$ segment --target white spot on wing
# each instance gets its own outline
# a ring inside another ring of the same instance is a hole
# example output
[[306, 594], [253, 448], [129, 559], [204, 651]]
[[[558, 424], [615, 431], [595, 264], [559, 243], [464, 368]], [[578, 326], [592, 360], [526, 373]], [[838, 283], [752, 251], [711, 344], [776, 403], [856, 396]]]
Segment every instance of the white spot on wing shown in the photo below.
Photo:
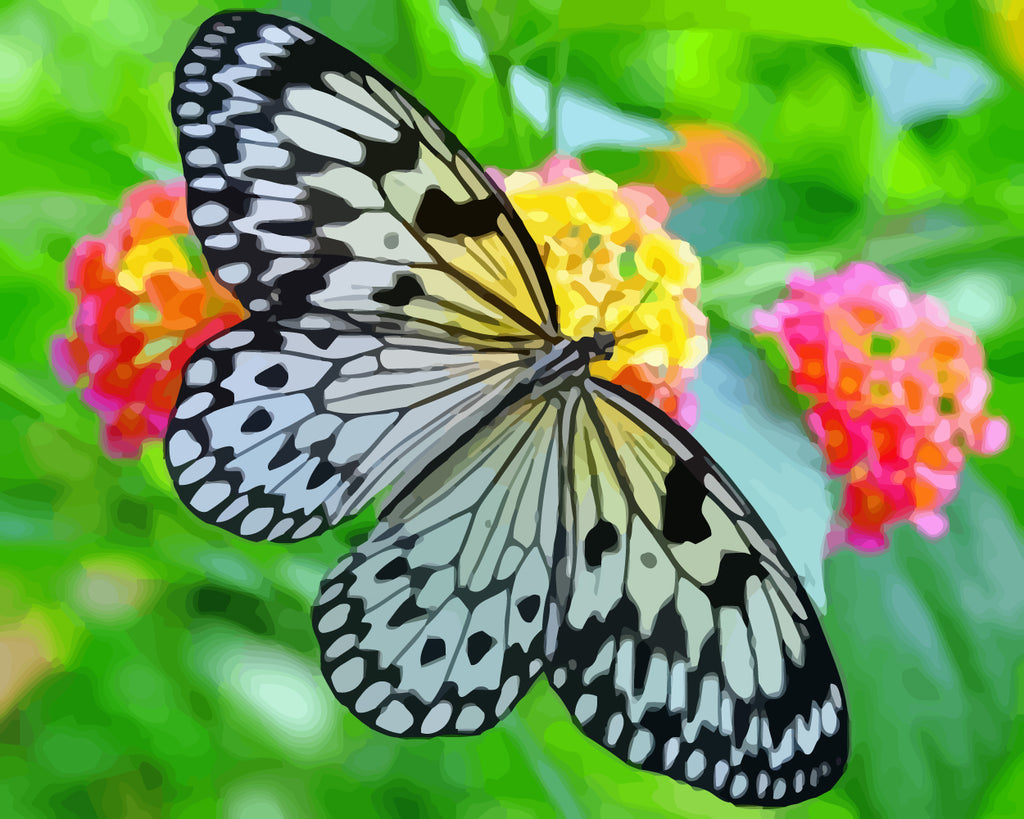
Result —
[[483, 724], [485, 715], [481, 708], [475, 705], [469, 704], [463, 708], [456, 721], [455, 729], [462, 733], [474, 733]]
[[200, 456], [202, 449], [192, 434], [186, 430], [178, 430], [168, 441], [168, 457], [172, 466], [177, 467], [194, 460]]
[[730, 786], [729, 794], [732, 799], [739, 799], [746, 793], [748, 786], [748, 777], [742, 772], [736, 774]]
[[597, 697], [590, 693], [584, 693], [578, 700], [575, 706], [574, 711], [575, 716], [581, 725], [587, 724], [593, 717], [596, 713], [597, 707]]
[[334, 640], [324, 653], [325, 660], [334, 660], [339, 658], [353, 649], [357, 644], [358, 640], [355, 634], [348, 633], [341, 636]]
[[755, 685], [753, 660], [748, 639], [748, 630], [739, 609], [731, 606], [725, 606], [718, 611], [719, 627], [719, 636], [725, 682], [740, 699], [748, 700], [753, 697]]
[[424, 718], [421, 728], [421, 732], [426, 735], [434, 734], [443, 729], [449, 722], [453, 712], [453, 706], [448, 701], [442, 701], [433, 706]]
[[377, 727], [394, 734], [402, 734], [408, 731], [413, 725], [413, 716], [402, 702], [393, 699], [380, 713], [377, 718]]
[[361, 657], [355, 657], [348, 660], [333, 671], [331, 675], [331, 686], [339, 693], [346, 693], [353, 690], [358, 686], [365, 674], [365, 660]]
[[[387, 123], [397, 126], [398, 122], [394, 115], [381, 106], [363, 87], [336, 72], [325, 72], [322, 77], [325, 84], [343, 98], [347, 99], [364, 108]], [[377, 83], [372, 78], [368, 78], [372, 86]]]
[[647, 729], [642, 727], [637, 729], [629, 745], [627, 753], [628, 760], [634, 764], [642, 764], [650, 755], [654, 748], [654, 738], [652, 733]]
[[216, 166], [219, 161], [217, 154], [211, 149], [207, 147], [199, 147], [190, 151], [185, 155], [185, 159], [188, 164], [194, 167], [202, 168]]
[[694, 750], [687, 760], [685, 767], [685, 775], [688, 780], [693, 781], [697, 779], [703, 772], [706, 766], [706, 758], [703, 752], [699, 750]]
[[311, 535], [320, 527], [323, 522], [322, 518], [314, 516], [297, 528], [291, 537], [295, 540], [299, 540]]
[[215, 507], [226, 499], [230, 493], [230, 485], [224, 482], [210, 482], [202, 485], [193, 496], [191, 500], [191, 504], [192, 508], [200, 512], [205, 513], [210, 511]]
[[375, 709], [383, 702], [391, 690], [391, 686], [386, 682], [382, 680], [378, 680], [367, 687], [360, 695], [355, 702], [353, 710], [357, 713], [366, 713]]
[[605, 738], [605, 745], [612, 746], [616, 744], [622, 731], [624, 724], [624, 719], [621, 713], [617, 712], [612, 715], [607, 724]]
[[174, 413], [175, 417], [179, 419], [188, 419], [192, 418], [208, 409], [213, 404], [214, 396], [209, 392], [202, 392], [194, 394], [179, 404]]
[[724, 760], [719, 760], [716, 764], [714, 770], [714, 786], [717, 790], [723, 788], [730, 769], [728, 763]]
[[663, 747], [663, 770], [667, 771], [671, 769], [677, 759], [681, 746], [681, 742], [680, 738], [675, 736], [668, 739]]
[[392, 117], [390, 123], [380, 114], [372, 114], [342, 98], [307, 87], [294, 87], [286, 90], [284, 97], [285, 104], [301, 114], [327, 122], [368, 139], [381, 142], [392, 143], [398, 140], [397, 120]]
[[273, 517], [273, 510], [269, 508], [259, 508], [249, 513], [243, 520], [239, 528], [239, 532], [244, 536], [254, 535], [267, 527], [270, 523]]
[[365, 155], [365, 148], [361, 142], [328, 126], [305, 117], [291, 114], [279, 114], [274, 117], [274, 124], [285, 137], [299, 147], [311, 153], [353, 164], [361, 164]]
[[208, 475], [215, 465], [215, 458], [211, 456], [207, 456], [197, 461], [183, 471], [178, 479], [179, 485], [186, 486], [192, 484]]
[[214, 339], [207, 344], [208, 348], [214, 350], [236, 349], [250, 344], [255, 338], [255, 332], [248, 330], [234, 330]]
[[207, 202], [194, 209], [191, 214], [192, 220], [196, 226], [205, 227], [220, 224], [226, 220], [228, 216], [228, 212], [227, 208], [216, 202]]
[[330, 609], [320, 620], [317, 626], [318, 630], [322, 633], [330, 632], [340, 629], [347, 621], [351, 610], [349, 604], [344, 603]]

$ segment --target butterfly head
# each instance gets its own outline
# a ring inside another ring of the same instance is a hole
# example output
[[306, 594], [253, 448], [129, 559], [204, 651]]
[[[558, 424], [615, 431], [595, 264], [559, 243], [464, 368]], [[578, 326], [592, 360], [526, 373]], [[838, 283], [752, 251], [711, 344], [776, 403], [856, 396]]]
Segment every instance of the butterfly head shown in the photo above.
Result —
[[589, 360], [607, 360], [611, 358], [614, 351], [616, 339], [613, 332], [598, 328], [592, 336], [582, 339], [579, 343], [583, 352], [587, 354]]

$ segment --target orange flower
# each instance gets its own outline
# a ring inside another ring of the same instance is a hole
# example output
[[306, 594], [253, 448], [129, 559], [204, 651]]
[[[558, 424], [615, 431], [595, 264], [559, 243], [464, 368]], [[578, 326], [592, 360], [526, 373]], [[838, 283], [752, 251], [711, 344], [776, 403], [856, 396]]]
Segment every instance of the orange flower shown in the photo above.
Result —
[[731, 195], [740, 193], [764, 179], [767, 174], [767, 162], [752, 142], [741, 133], [711, 123], [685, 123], [675, 127], [678, 144], [653, 152], [658, 186], [674, 199], [694, 188], [701, 188], [714, 194]]
[[54, 339], [51, 358], [57, 375], [69, 385], [82, 384], [84, 401], [96, 410], [104, 424], [103, 444], [111, 456], [137, 457], [143, 442], [163, 435], [180, 386], [181, 370], [193, 351], [211, 337], [241, 320], [246, 314], [240, 303], [212, 277], [201, 255], [199, 243], [189, 232], [183, 180], [167, 183], [146, 183], [134, 189], [102, 238], [81, 240], [73, 249], [67, 264], [69, 288], [80, 298], [71, 335]]

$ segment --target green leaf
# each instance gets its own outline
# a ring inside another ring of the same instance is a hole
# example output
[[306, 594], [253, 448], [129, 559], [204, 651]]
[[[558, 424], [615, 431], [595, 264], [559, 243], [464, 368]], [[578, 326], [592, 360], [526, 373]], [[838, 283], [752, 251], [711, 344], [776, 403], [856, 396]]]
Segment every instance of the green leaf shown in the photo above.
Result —
[[890, 34], [867, 12], [852, 3], [839, 0], [790, 0], [784, 3], [766, 3], [755, 0], [732, 0], [726, 3], [664, 0], [645, 0], [639, 3], [624, 4], [615, 0], [566, 0], [558, 6], [556, 31], [603, 28], [631, 31], [650, 29], [720, 29], [755, 33], [781, 39], [802, 40], [892, 51], [907, 54], [914, 50]]
[[977, 807], [993, 770], [1005, 760], [1007, 746], [1017, 733], [1012, 719], [1019, 704], [1016, 673], [1024, 631], [1024, 603], [1017, 578], [1024, 576], [1024, 543], [1003, 502], [980, 480], [973, 464], [963, 472], [959, 496], [950, 507], [950, 534], [935, 542], [923, 539], [908, 524], [895, 529], [890, 551], [871, 556], [844, 551], [825, 562], [830, 605], [825, 625], [846, 684], [851, 712], [853, 754], [843, 785], [867, 815], [900, 817], [920, 814], [953, 819], [978, 814]]

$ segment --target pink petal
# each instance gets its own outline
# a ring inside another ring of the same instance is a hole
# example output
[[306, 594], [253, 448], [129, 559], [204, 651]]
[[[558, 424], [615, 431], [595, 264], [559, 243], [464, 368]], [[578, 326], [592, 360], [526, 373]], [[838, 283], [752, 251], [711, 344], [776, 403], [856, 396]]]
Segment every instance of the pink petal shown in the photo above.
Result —
[[485, 173], [492, 182], [503, 192], [506, 190], [505, 181], [505, 176], [499, 169], [492, 167], [485, 168]]
[[543, 181], [548, 184], [585, 174], [585, 172], [577, 158], [555, 154], [548, 159], [540, 169], [540, 173]]
[[1007, 444], [1009, 436], [1009, 429], [1007, 421], [1002, 418], [993, 418], [988, 420], [985, 424], [979, 451], [984, 454], [990, 454], [1001, 451]]
[[949, 523], [946, 516], [930, 511], [910, 516], [911, 522], [920, 533], [932, 539], [936, 539], [948, 533]]

